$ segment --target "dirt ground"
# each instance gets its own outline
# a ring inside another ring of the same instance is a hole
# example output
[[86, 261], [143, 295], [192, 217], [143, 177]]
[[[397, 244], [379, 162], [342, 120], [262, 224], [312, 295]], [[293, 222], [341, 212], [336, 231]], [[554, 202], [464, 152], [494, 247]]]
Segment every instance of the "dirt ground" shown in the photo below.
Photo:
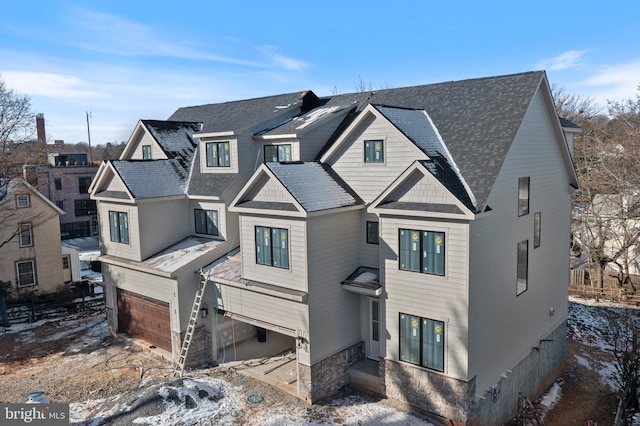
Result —
[[[140, 387], [172, 378], [172, 365], [158, 356], [131, 344], [127, 339], [106, 337], [104, 315], [96, 314], [90, 317], [50, 322], [36, 328], [20, 333], [6, 332], [0, 335], [0, 403], [14, 403], [26, 401], [28, 393], [35, 390], [44, 390], [54, 402], [77, 402], [111, 397]], [[602, 382], [597, 368], [591, 368], [578, 361], [576, 355], [595, 367], [602, 361], [610, 362], [610, 355], [595, 347], [585, 345], [569, 340], [564, 373], [557, 381], [561, 386], [561, 396], [554, 408], [544, 410], [539, 401], [533, 401], [535, 405], [544, 416], [544, 425], [612, 425], [616, 404], [616, 397], [607, 384]], [[285, 408], [305, 404], [300, 400], [271, 387], [225, 370], [212, 374], [218, 374], [230, 381], [257, 388], [272, 401]], [[536, 424], [531, 415], [528, 419], [528, 424]]]

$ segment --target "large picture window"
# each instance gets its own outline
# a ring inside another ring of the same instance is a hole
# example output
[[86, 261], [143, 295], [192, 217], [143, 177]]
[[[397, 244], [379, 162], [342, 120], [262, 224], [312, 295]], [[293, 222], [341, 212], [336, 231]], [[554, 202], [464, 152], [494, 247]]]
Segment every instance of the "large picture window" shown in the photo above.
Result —
[[384, 145], [383, 140], [366, 140], [364, 143], [364, 159], [365, 163], [380, 163], [384, 162]]
[[445, 232], [440, 232], [400, 229], [399, 234], [399, 251], [400, 269], [404, 270], [444, 276], [445, 274]]
[[17, 286], [20, 287], [32, 286], [37, 284], [36, 277], [35, 260], [27, 260], [23, 261], [16, 262], [16, 278]]
[[283, 145], [266, 145], [264, 148], [264, 152], [265, 162], [292, 162], [291, 144], [285, 144]]
[[125, 212], [109, 211], [110, 237], [111, 241], [115, 242], [129, 244], [129, 232], [128, 217], [128, 213]]
[[255, 226], [256, 240], [256, 261], [258, 264], [271, 266], [288, 269], [289, 265], [289, 253], [288, 230], [279, 228]]
[[524, 240], [526, 241], [519, 242], [517, 246], [517, 295], [519, 295], [526, 291], [528, 287], [528, 240]]
[[401, 313], [400, 318], [400, 360], [423, 366], [427, 368], [443, 372], [444, 370], [444, 332], [445, 334], [444, 322]]
[[195, 209], [195, 232], [199, 234], [203, 234], [215, 236], [219, 236], [218, 225], [218, 212], [214, 210]]
[[206, 143], [206, 163], [207, 167], [230, 167], [230, 162], [229, 141], [225, 142], [210, 142]]

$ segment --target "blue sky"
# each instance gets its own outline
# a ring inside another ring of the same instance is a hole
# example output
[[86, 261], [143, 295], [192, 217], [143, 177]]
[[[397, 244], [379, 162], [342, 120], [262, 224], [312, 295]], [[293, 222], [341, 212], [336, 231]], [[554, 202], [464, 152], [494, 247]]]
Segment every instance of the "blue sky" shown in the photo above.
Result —
[[198, 1], [168, 2], [143, 0], [133, 1], [4, 1], [0, 12], [0, 73], [7, 86], [31, 97], [33, 111], [45, 114], [48, 139], [73, 143], [87, 140], [86, 114], [89, 110], [92, 144], [127, 141], [138, 119], [165, 119], [179, 107], [301, 91], [310, 89], [319, 95], [354, 92], [361, 82], [373, 90], [546, 69], [550, 82], [606, 106], [606, 100], [635, 99], [640, 76], [640, 1], [476, 1], [438, 2], [427, 0], [388, 1], [330, 0], [319, 2], [283, 1]]

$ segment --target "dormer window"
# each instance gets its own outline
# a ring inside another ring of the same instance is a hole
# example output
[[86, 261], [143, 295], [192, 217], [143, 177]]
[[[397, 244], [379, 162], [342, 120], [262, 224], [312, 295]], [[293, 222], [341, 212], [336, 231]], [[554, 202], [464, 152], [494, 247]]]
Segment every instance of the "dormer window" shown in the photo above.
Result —
[[143, 145], [142, 148], [142, 154], [143, 160], [148, 160], [152, 159], [152, 156], [151, 145]]
[[265, 145], [264, 150], [264, 162], [291, 162], [292, 160], [291, 144], [285, 144], [281, 145]]
[[206, 142], [206, 167], [230, 167], [230, 158], [229, 141], [223, 142]]
[[364, 163], [384, 163], [384, 145], [383, 140], [364, 140]]

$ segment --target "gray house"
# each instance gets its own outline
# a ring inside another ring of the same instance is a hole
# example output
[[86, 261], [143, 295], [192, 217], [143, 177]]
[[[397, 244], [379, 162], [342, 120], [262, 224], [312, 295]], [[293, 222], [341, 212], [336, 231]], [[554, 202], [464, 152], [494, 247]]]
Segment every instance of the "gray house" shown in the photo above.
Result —
[[[235, 341], [254, 336], [256, 326], [290, 339], [295, 349], [295, 393], [310, 403], [331, 394], [349, 382], [350, 366], [367, 358], [377, 363], [380, 393], [441, 417], [466, 424], [502, 424], [514, 413], [519, 392], [533, 397], [554, 379], [565, 353], [570, 195], [577, 185], [569, 148], [543, 71], [320, 98], [310, 92], [179, 109], [167, 122], [141, 121], [120, 160], [102, 164], [91, 190], [101, 216], [104, 272], [111, 326], [170, 351], [177, 357], [199, 280], [209, 281], [203, 301], [214, 314], [198, 321], [191, 360], [217, 360], [229, 332]], [[231, 319], [244, 326], [227, 327]]]

